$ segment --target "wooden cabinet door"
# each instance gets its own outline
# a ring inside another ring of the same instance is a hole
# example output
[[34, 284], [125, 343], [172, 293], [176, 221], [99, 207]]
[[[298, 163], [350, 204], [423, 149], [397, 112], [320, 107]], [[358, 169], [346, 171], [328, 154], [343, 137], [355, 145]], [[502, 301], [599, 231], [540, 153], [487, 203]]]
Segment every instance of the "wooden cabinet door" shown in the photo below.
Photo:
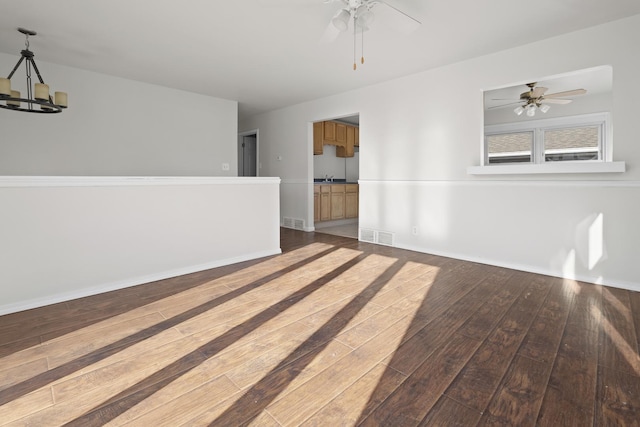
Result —
[[323, 154], [323, 122], [317, 122], [313, 124], [313, 151], [314, 155], [319, 155]]
[[332, 220], [345, 218], [345, 185], [331, 185], [331, 218]]
[[326, 221], [331, 219], [331, 200], [330, 185], [321, 185], [320, 188], [320, 211], [319, 213], [320, 221]]
[[336, 157], [354, 157], [354, 153], [355, 133], [356, 128], [352, 126], [346, 126], [346, 141], [344, 146], [336, 146]]
[[320, 209], [321, 208], [320, 201], [320, 197], [319, 186], [315, 185], [314, 188], [314, 222], [320, 221]]
[[358, 185], [354, 184], [349, 184], [346, 186], [345, 201], [345, 218], [358, 218]]
[[342, 123], [335, 123], [335, 124], [336, 145], [342, 145], [342, 146], [346, 145], [347, 136], [346, 131], [347, 133], [347, 125]]
[[327, 144], [336, 145], [336, 122], [324, 121], [323, 124], [323, 142]]
[[360, 147], [359, 146], [359, 127], [355, 127], [354, 130], [355, 128], [354, 146]]

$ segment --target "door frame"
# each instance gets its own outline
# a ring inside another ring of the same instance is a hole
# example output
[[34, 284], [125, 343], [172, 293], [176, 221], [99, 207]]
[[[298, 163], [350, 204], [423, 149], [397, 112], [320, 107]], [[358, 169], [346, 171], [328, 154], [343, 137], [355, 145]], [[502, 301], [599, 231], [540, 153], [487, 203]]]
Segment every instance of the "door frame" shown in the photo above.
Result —
[[260, 176], [260, 165], [261, 167], [260, 160], [259, 129], [254, 129], [256, 130], [251, 130], [238, 133], [238, 141], [236, 149], [239, 149], [241, 143], [243, 143], [243, 136], [255, 135], [256, 137], [256, 177]]

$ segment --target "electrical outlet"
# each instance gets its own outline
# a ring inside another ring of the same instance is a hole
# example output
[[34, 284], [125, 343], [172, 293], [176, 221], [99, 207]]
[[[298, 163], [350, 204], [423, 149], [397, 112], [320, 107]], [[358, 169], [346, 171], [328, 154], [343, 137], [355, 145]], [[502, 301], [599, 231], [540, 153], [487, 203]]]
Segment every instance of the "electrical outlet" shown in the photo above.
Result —
[[418, 228], [417, 226], [413, 226], [412, 229], [412, 234], [417, 236], [418, 234]]
[[224, 171], [228, 171], [230, 170], [230, 166], [229, 163], [222, 163], [222, 170]]

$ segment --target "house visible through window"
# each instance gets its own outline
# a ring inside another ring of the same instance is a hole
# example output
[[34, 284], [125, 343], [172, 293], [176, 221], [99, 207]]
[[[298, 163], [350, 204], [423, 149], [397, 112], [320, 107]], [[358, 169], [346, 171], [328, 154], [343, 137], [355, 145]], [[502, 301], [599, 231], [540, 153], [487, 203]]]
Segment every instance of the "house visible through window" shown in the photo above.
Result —
[[495, 134], [486, 136], [488, 151], [489, 164], [500, 163], [509, 163], [532, 162], [533, 139], [534, 132], [515, 132], [513, 133]]
[[600, 160], [600, 142], [601, 126], [585, 126], [583, 127], [577, 127], [548, 130], [544, 131], [544, 161], [589, 160]]
[[485, 165], [497, 164], [561, 162], [566, 161], [605, 161], [606, 133], [608, 118], [608, 114], [603, 113], [578, 116], [495, 125], [485, 127]]

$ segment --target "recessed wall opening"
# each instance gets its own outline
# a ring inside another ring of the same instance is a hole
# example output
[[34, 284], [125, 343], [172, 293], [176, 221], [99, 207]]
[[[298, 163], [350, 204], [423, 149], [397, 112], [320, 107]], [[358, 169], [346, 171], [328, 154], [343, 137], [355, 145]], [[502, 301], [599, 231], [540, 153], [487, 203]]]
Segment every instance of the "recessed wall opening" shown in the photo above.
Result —
[[258, 142], [258, 130], [243, 132], [238, 135], [238, 150], [237, 154], [238, 164], [238, 176], [256, 177], [259, 176]]
[[358, 238], [359, 198], [359, 162], [360, 142], [359, 113], [350, 116], [313, 122], [313, 199], [314, 225], [316, 232]]

